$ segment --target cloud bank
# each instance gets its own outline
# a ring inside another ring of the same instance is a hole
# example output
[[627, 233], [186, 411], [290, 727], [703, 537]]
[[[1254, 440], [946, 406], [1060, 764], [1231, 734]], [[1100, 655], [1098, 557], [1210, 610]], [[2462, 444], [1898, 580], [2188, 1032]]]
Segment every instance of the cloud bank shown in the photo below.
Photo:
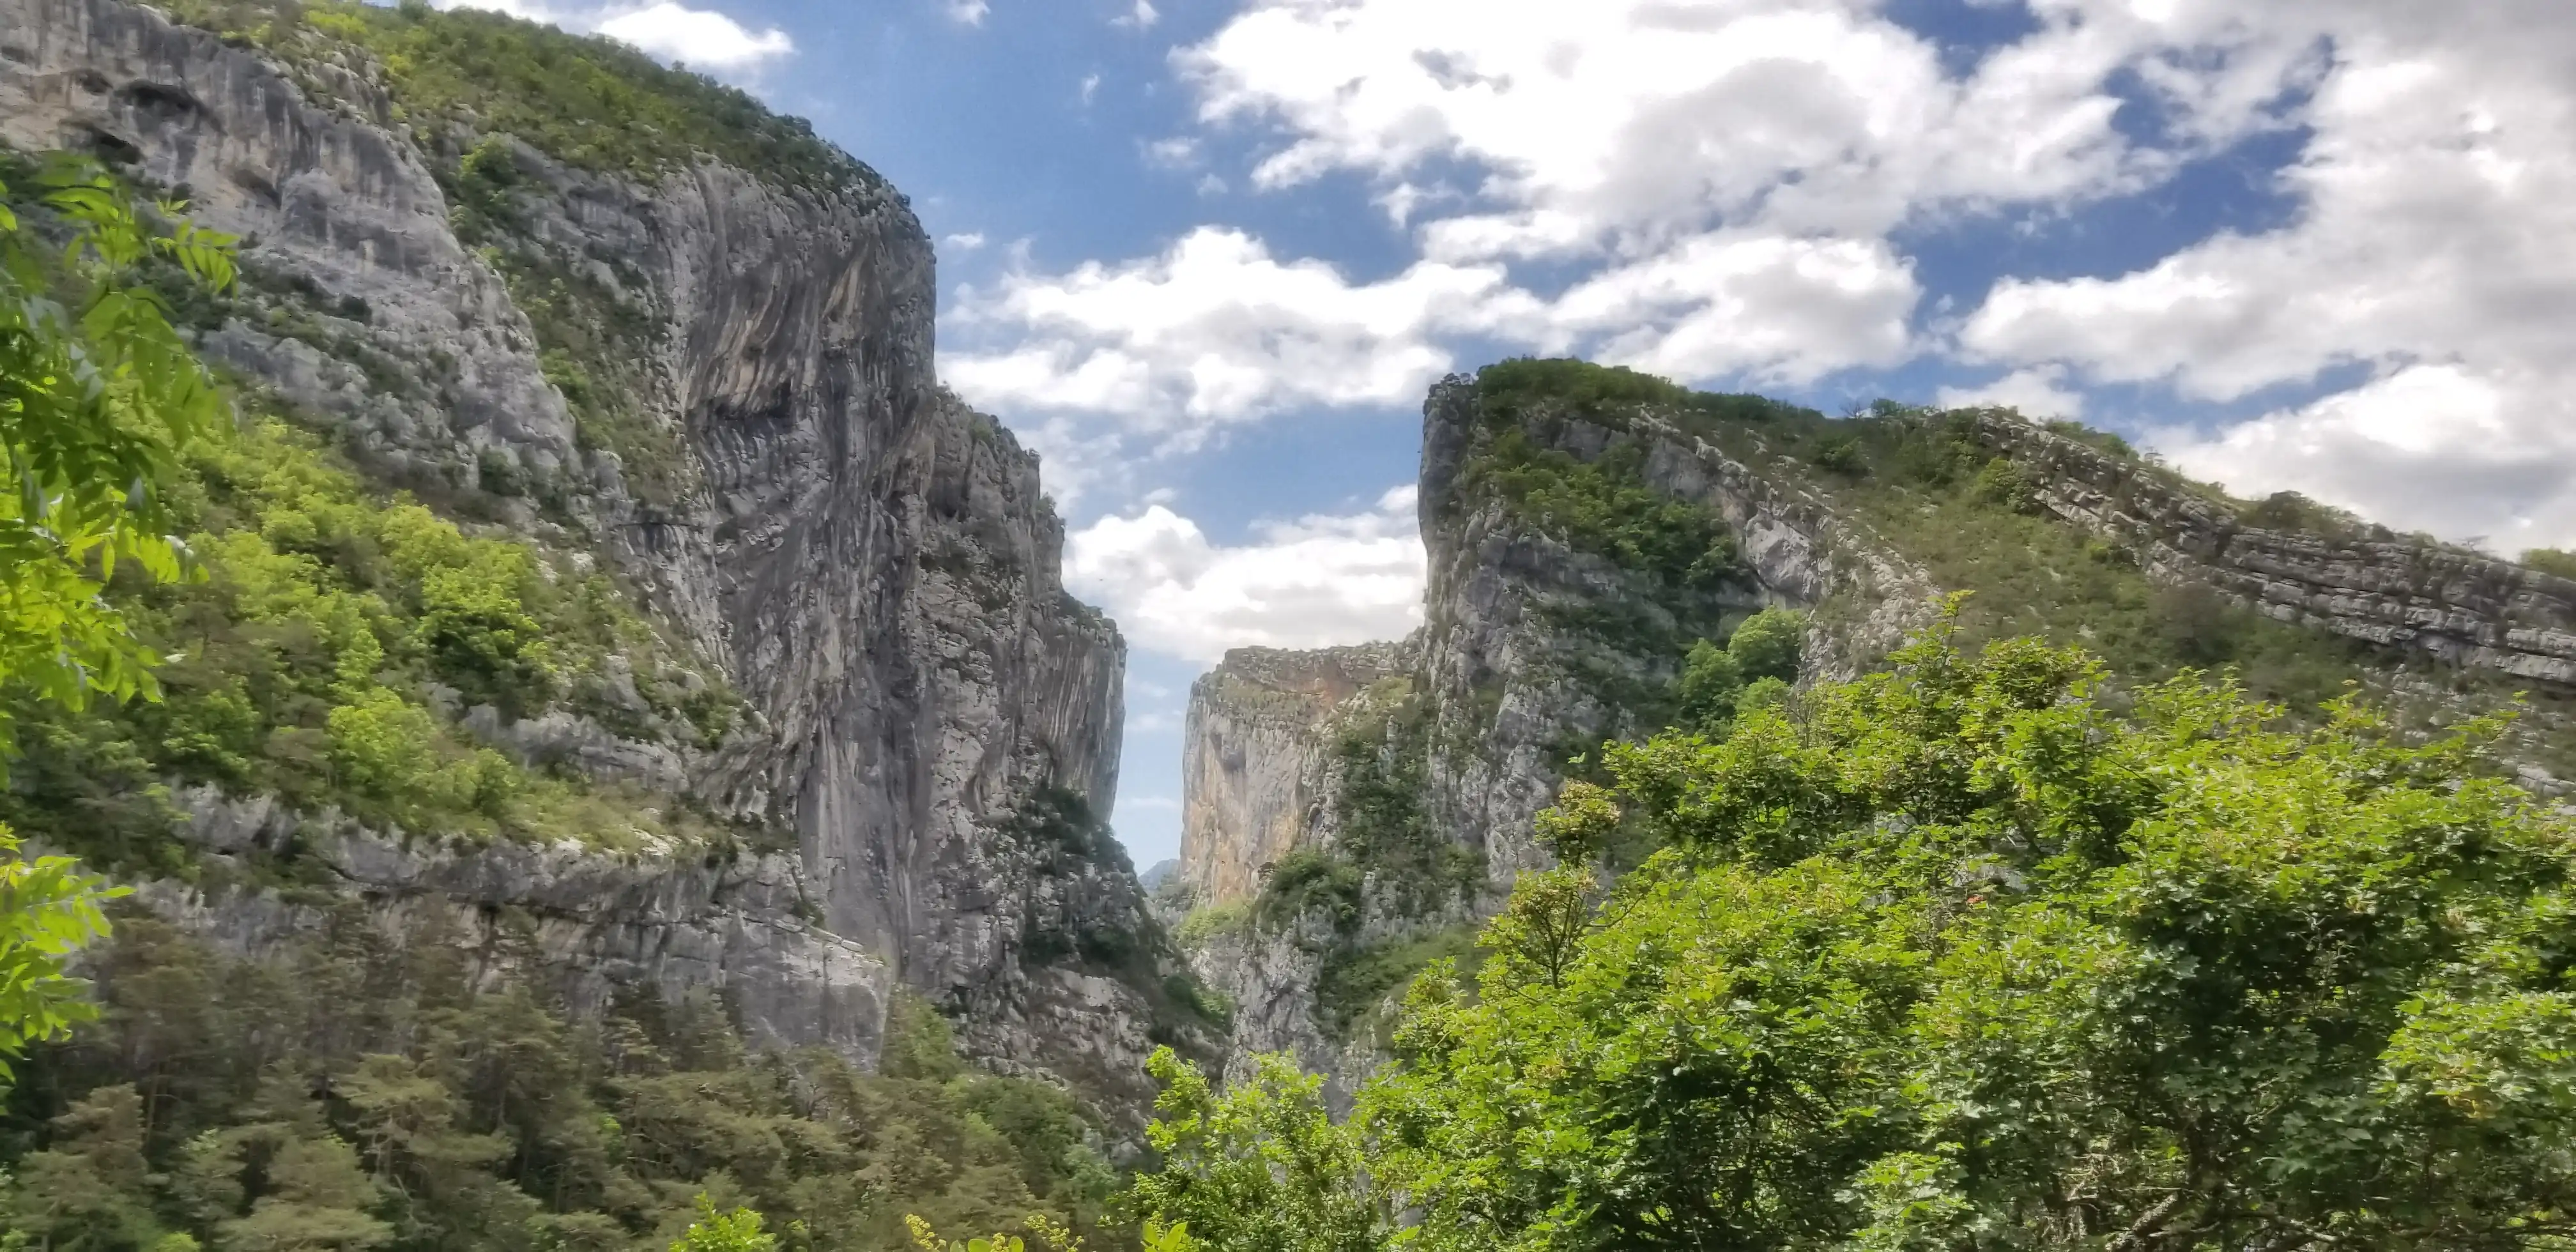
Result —
[[[1785, 387], [1928, 360], [1990, 377], [1941, 396], [2103, 418], [2099, 389], [2115, 385], [2169, 456], [2242, 492], [2298, 488], [2398, 525], [2516, 545], [2576, 542], [2576, 353], [2567, 350], [2576, 281], [2576, 29], [2555, 0], [2430, 7], [2413, 0], [2031, 0], [2029, 30], [1967, 62], [1863, 0], [1260, 0], [1172, 59], [1202, 125], [1190, 152], [1250, 151], [1231, 178], [1276, 196], [1336, 178], [1360, 180], [1411, 251], [1391, 270], [1366, 274], [1279, 252], [1243, 227], [1207, 223], [1145, 257], [1016, 272], [957, 301], [965, 344], [944, 363], [966, 394], [1008, 412], [1037, 412], [1120, 446], [1179, 448], [1300, 408], [1404, 406], [1470, 351], [1579, 352], [1703, 383]], [[2070, 220], [2257, 136], [2286, 136], [2297, 154], [2276, 177], [2284, 219], [2255, 233], [2221, 231], [2132, 268], [2076, 276], [2005, 274], [1954, 310], [1928, 307], [1909, 243], [1971, 221]]]
[[1425, 560], [1415, 521], [1415, 488], [1409, 485], [1388, 490], [1370, 509], [1348, 515], [1313, 515], [1258, 527], [1251, 542], [1233, 547], [1212, 543], [1196, 523], [1158, 502], [1131, 517], [1106, 517], [1070, 535], [1065, 560], [1065, 582], [1075, 593], [1100, 602], [1139, 646], [1201, 663], [1214, 664], [1229, 647], [1249, 645], [1307, 648], [1402, 637], [1420, 623]]

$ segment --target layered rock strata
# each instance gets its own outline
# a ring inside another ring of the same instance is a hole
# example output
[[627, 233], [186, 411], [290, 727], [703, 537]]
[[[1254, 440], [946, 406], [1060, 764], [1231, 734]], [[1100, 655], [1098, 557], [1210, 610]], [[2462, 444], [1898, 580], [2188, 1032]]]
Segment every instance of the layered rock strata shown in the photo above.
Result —
[[2320, 530], [2265, 526], [2238, 507], [2184, 484], [2162, 468], [2113, 455], [2006, 414], [1980, 413], [1976, 426], [1981, 439], [2036, 471], [2030, 477], [2039, 502], [2057, 517], [2130, 547], [2151, 575], [2169, 582], [2201, 582], [2277, 620], [2546, 684], [2576, 685], [2576, 581], [2452, 545], [2359, 524]]
[[[1154, 936], [1131, 872], [1114, 851], [1070, 861], [1020, 819], [1039, 795], [1071, 794], [1105, 820], [1115, 787], [1124, 647], [1113, 624], [1065, 595], [1058, 576], [1062, 528], [1041, 491], [1035, 455], [939, 387], [931, 366], [935, 273], [929, 242], [901, 195], [854, 161], [825, 185], [782, 181], [706, 158], [646, 180], [583, 171], [504, 136], [415, 133], [371, 58], [306, 30], [266, 55], [120, 0], [0, 0], [0, 139], [23, 151], [79, 147], [192, 199], [199, 222], [243, 237], [243, 313], [199, 335], [207, 355], [335, 428], [370, 474], [433, 498], [469, 496], [521, 535], [600, 555], [750, 706], [749, 725], [716, 750], [623, 750], [592, 727], [467, 725], [508, 748], [541, 740], [611, 771], [681, 788], [696, 804], [793, 833], [795, 858], [702, 884], [677, 865], [579, 869], [513, 850], [423, 854], [409, 896], [543, 901], [592, 883], [604, 898], [554, 914], [560, 955], [594, 950], [600, 978], [719, 983], [777, 1009], [778, 1038], [828, 1035], [869, 1061], [881, 994], [818, 1002], [802, 982], [857, 988], [868, 957], [961, 1017], [961, 1038], [995, 1064], [1074, 1078], [1138, 1107], [1152, 965], [1108, 973], [1030, 942], [1062, 928]], [[533, 274], [571, 284], [630, 333], [618, 400], [637, 429], [622, 454], [585, 435], [512, 285]], [[463, 145], [508, 155], [506, 190], [491, 240], [469, 247], [442, 181]], [[187, 905], [209, 933], [251, 936], [264, 926], [221, 916], [270, 907], [238, 898]], [[775, 960], [755, 934], [806, 935]], [[637, 944], [715, 957], [635, 959]], [[683, 897], [699, 901], [657, 922], [641, 914]], [[780, 910], [801, 897], [814, 924]]]

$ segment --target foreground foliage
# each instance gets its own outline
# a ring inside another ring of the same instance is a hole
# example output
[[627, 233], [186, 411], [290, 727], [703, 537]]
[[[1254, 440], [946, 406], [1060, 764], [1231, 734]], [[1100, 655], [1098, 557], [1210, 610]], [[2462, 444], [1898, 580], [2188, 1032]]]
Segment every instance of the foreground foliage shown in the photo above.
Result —
[[1678, 732], [1606, 750], [1610, 788], [1575, 787], [1542, 830], [1578, 859], [1620, 822], [1647, 825], [1665, 849], [1606, 890], [1583, 865], [1529, 877], [1482, 939], [1489, 955], [1474, 985], [1432, 975], [1417, 982], [1395, 1040], [1403, 1063], [1370, 1083], [1349, 1126], [1322, 1121], [1311, 1091], [1277, 1066], [1221, 1098], [1167, 1064], [1166, 1167], [1137, 1185], [1141, 1211], [1214, 1231], [1201, 1197], [1299, 1183], [1275, 1248], [2251, 1248], [2544, 1246], [2576, 1232], [2576, 946], [2567, 821], [2490, 767], [2499, 718], [2412, 743], [2370, 707], [2345, 698], [2308, 724], [2194, 672], [2108, 702], [2099, 660], [2024, 638], [1961, 652], [1947, 627], [1895, 654], [1892, 671], [1737, 710], [1723, 739]]
[[[136, 581], [170, 583], [189, 573], [184, 546], [173, 538], [167, 487], [182, 448], [218, 430], [225, 411], [209, 377], [170, 325], [163, 302], [139, 277], [146, 262], [160, 261], [194, 284], [220, 291], [233, 280], [231, 239], [193, 227], [173, 202], [140, 209], [119, 185], [88, 163], [61, 157], [39, 172], [42, 205], [60, 232], [42, 240], [7, 206], [9, 190], [0, 186], [0, 449], [12, 488], [0, 494], [0, 696], [0, 763], [17, 754], [12, 704], [75, 715], [97, 696], [113, 701], [155, 698], [154, 654], [102, 592], [121, 564]], [[7, 1059], [93, 1015], [64, 959], [107, 927], [99, 904], [114, 893], [62, 856], [23, 858], [15, 831], [0, 823], [0, 1084], [11, 1077]]]

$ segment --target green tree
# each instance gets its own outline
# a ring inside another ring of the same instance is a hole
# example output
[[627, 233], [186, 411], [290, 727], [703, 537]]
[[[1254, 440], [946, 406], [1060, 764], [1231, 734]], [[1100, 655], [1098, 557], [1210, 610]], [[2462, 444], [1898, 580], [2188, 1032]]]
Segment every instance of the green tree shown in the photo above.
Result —
[[383, 1194], [366, 1174], [354, 1149], [326, 1131], [284, 1132], [266, 1151], [261, 1162], [268, 1193], [255, 1200], [249, 1214], [220, 1223], [216, 1247], [223, 1252], [358, 1252], [383, 1246], [393, 1240], [394, 1228], [367, 1212]]
[[[1947, 625], [1895, 654], [1890, 670], [1741, 711], [1724, 740], [1678, 734], [1604, 750], [1619, 813], [1662, 846], [1642, 868], [1596, 894], [1571, 869], [1528, 875], [1483, 940], [1491, 953], [1472, 988], [1437, 973], [1416, 982], [1394, 1041], [1402, 1063], [1363, 1088], [1353, 1127], [1331, 1132], [1293, 1117], [1238, 1120], [1220, 1155], [1199, 1146], [1215, 1098], [1166, 1066], [1176, 1097], [1157, 1135], [1183, 1147], [1135, 1186], [1149, 1213], [1178, 1214], [1164, 1199], [1224, 1177], [1257, 1212], [1305, 1143], [1329, 1144], [1348, 1205], [1375, 1199], [1414, 1218], [1392, 1241], [1428, 1249], [1825, 1248], [2559, 1248], [2576, 1224], [2576, 1004], [2570, 819], [2510, 781], [2491, 756], [2504, 719], [2473, 720], [2425, 740], [2350, 696], [2305, 721], [2200, 674], [2112, 694], [2098, 659], [2019, 638], [1963, 653]], [[1572, 790], [1542, 829], [1596, 825], [1611, 802]], [[1312, 1089], [1277, 1065], [1260, 1075], [1247, 1106]]]
[[145, 1157], [141, 1101], [133, 1085], [118, 1085], [94, 1091], [52, 1122], [56, 1146], [30, 1154], [20, 1162], [8, 1203], [11, 1229], [61, 1252], [100, 1252], [147, 1247], [162, 1233], [151, 1209], [150, 1169]]
[[1251, 1078], [1220, 1095], [1196, 1069], [1162, 1047], [1149, 1060], [1149, 1070], [1164, 1085], [1147, 1138], [1164, 1159], [1162, 1169], [1136, 1179], [1129, 1198], [1141, 1217], [1164, 1226], [1185, 1226], [1196, 1245], [1236, 1252], [1358, 1252], [1383, 1246], [1391, 1223], [1364, 1183], [1361, 1144], [1352, 1127], [1334, 1124], [1320, 1101], [1320, 1079], [1299, 1074], [1283, 1054], [1256, 1058]]
[[762, 1232], [763, 1220], [759, 1212], [746, 1208], [737, 1208], [729, 1212], [719, 1212], [713, 1201], [702, 1192], [696, 1200], [699, 1217], [681, 1239], [671, 1245], [671, 1252], [772, 1252], [776, 1247], [775, 1236]]
[[1367, 1095], [1376, 1174], [1426, 1212], [1422, 1240], [1441, 1247], [1530, 1238], [1547, 1247], [1969, 1246], [1986, 1239], [2070, 1247], [2116, 1233], [2130, 1246], [2513, 1246], [2553, 1232], [2576, 1194], [2576, 1170], [2551, 1147], [2571, 1132], [2575, 1008], [2553, 955], [2569, 943], [2566, 822], [2482, 765], [2495, 722], [2412, 746], [2375, 712], [2348, 700], [2311, 728], [2196, 675], [2136, 693], [2125, 719], [2105, 704], [2100, 663], [2079, 652], [2008, 640], [1970, 657], [1937, 635], [1897, 654], [1894, 671], [1822, 689], [1799, 709], [1746, 711], [1725, 743], [1669, 738], [1607, 751], [1626, 807], [1670, 844], [1602, 908], [1562, 978], [1507, 960], [1487, 964], [1480, 998], [1426, 991], [1400, 1037], [1415, 1063]]
[[152, 695], [151, 656], [100, 594], [122, 561], [163, 582], [183, 576], [183, 552], [169, 533], [170, 506], [163, 492], [185, 444], [221, 429], [228, 416], [219, 392], [168, 321], [162, 301], [140, 271], [157, 257], [218, 291], [232, 282], [231, 238], [195, 228], [174, 201], [153, 207], [173, 228], [160, 231], [113, 180], [90, 164], [58, 157], [40, 177], [45, 205], [71, 226], [70, 244], [52, 256], [6, 206], [0, 206], [0, 450], [14, 489], [0, 495], [0, 677], [62, 707], [83, 708], [94, 694], [117, 699]]
[[1680, 727], [1721, 734], [1745, 682], [1741, 667], [1729, 650], [1705, 638], [1692, 644], [1675, 684]]
[[[158, 230], [113, 180], [90, 164], [59, 158], [40, 175], [44, 204], [70, 227], [69, 244], [51, 255], [5, 205], [0, 205], [0, 451], [13, 489], [0, 493], [0, 686], [62, 709], [79, 710], [96, 694], [115, 700], [156, 695], [151, 656], [102, 595], [121, 563], [161, 582], [183, 576], [183, 551], [168, 533], [169, 506], [162, 491], [183, 445], [222, 426], [223, 403], [139, 272], [148, 261], [165, 260], [218, 291], [232, 282], [231, 240], [188, 223], [175, 202], [154, 207], [173, 227]], [[13, 832], [0, 824], [0, 1082], [8, 1079], [7, 1061], [31, 1041], [53, 1037], [89, 1015], [78, 981], [63, 973], [62, 958], [108, 928], [98, 903], [112, 893], [65, 858], [21, 859]], [[14, 749], [12, 726], [0, 705], [0, 760]]]
[[1727, 651], [1743, 680], [1753, 682], [1767, 678], [1785, 682], [1794, 681], [1800, 672], [1807, 622], [1805, 613], [1776, 607], [1763, 609], [1745, 620], [1728, 638]]
[[1761, 610], [1741, 623], [1722, 646], [1709, 640], [1698, 640], [1689, 650], [1674, 685], [1678, 728], [1710, 735], [1724, 736], [1739, 707], [1776, 702], [1786, 685], [1797, 678], [1802, 664], [1807, 619], [1804, 613], [1775, 607]]
[[362, 1058], [356, 1071], [337, 1084], [337, 1093], [353, 1109], [371, 1172], [398, 1194], [407, 1246], [484, 1250], [519, 1246], [539, 1207], [519, 1190], [490, 1172], [513, 1154], [513, 1141], [502, 1135], [473, 1133], [458, 1124], [464, 1111], [453, 1089], [432, 1070], [403, 1056], [380, 1054]]

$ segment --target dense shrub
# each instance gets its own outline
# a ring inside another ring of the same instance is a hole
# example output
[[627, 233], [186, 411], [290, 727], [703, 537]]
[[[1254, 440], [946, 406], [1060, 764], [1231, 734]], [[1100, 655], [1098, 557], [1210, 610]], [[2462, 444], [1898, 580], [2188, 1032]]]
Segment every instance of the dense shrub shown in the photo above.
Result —
[[1592, 461], [1581, 461], [1560, 451], [1535, 447], [1519, 430], [1508, 430], [1481, 452], [1466, 478], [1469, 492], [1488, 491], [1538, 530], [1673, 587], [1701, 588], [1715, 584], [1739, 572], [1739, 556], [1732, 531], [1708, 509], [1656, 493], [1638, 476], [1644, 455], [1640, 444], [1622, 444]]
[[[181, 587], [118, 579], [111, 597], [161, 657], [163, 701], [78, 712], [21, 706], [30, 736], [19, 784], [0, 798], [0, 818], [118, 868], [184, 872], [162, 788], [165, 778], [275, 795], [310, 811], [327, 806], [422, 832], [629, 843], [637, 830], [721, 835], [679, 811], [649, 816], [605, 789], [529, 771], [462, 737], [449, 723], [460, 707], [490, 703], [506, 719], [565, 704], [630, 733], [711, 738], [729, 722], [733, 703], [601, 573], [583, 574], [519, 541], [470, 537], [420, 504], [374, 496], [313, 439], [272, 418], [261, 418], [226, 441], [193, 447], [172, 486], [173, 507], [208, 577]], [[625, 704], [628, 683], [647, 703], [641, 713]]]
[[1133, 1193], [1148, 1216], [1241, 1224], [1208, 1206], [1246, 1186], [1298, 1226], [1245, 1225], [1276, 1249], [1994, 1248], [2556, 1248], [2576, 1203], [2576, 1009], [2561, 955], [2573, 946], [2568, 818], [2498, 775], [2493, 718], [2420, 742], [2353, 699], [2305, 724], [2197, 672], [2111, 698], [2101, 661], [2027, 638], [1961, 651], [1953, 622], [1895, 654], [1891, 671], [1816, 687], [1790, 707], [1741, 712], [1725, 740], [1679, 735], [1607, 749], [1614, 791], [1578, 794], [1550, 830], [1637, 820], [1658, 829], [1666, 850], [1607, 887], [1581, 864], [1527, 876], [1479, 942], [1488, 956], [1471, 988], [1437, 968], [1416, 982], [1394, 1040], [1401, 1064], [1367, 1084], [1347, 1126], [1322, 1121], [1319, 1094], [1276, 1057], [1221, 1100], [1164, 1061], [1163, 1162]]
[[1099, 1128], [1070, 1096], [1040, 1081], [982, 1075], [957, 1058], [945, 1022], [916, 1000], [896, 999], [879, 1075], [823, 1052], [753, 1056], [715, 998], [637, 999], [577, 1022], [528, 988], [480, 989], [463, 951], [434, 935], [397, 947], [349, 912], [308, 940], [257, 964], [231, 960], [141, 914], [125, 918], [94, 968], [105, 1020], [32, 1057], [0, 1123], [0, 1238], [102, 1252], [188, 1247], [527, 1252], [668, 1247], [699, 1214], [696, 1197], [755, 1208], [801, 1252], [890, 1252], [908, 1245], [904, 1214], [986, 1229], [1047, 1213], [1093, 1235], [1117, 1178], [1095, 1149]]

